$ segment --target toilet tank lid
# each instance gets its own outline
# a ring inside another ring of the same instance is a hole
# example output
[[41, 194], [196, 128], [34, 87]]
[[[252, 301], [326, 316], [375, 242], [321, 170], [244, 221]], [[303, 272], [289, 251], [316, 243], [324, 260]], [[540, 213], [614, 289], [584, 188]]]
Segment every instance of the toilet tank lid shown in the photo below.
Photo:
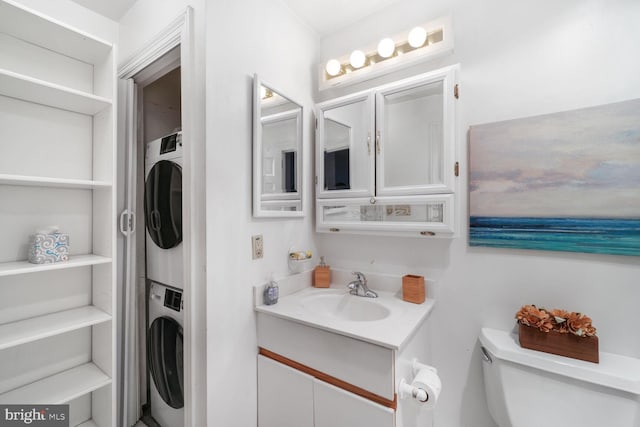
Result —
[[517, 334], [505, 331], [486, 328], [482, 328], [479, 339], [482, 345], [496, 358], [539, 369], [572, 378], [635, 394], [640, 395], [640, 359], [604, 352], [600, 352], [598, 364], [527, 349], [520, 347]]

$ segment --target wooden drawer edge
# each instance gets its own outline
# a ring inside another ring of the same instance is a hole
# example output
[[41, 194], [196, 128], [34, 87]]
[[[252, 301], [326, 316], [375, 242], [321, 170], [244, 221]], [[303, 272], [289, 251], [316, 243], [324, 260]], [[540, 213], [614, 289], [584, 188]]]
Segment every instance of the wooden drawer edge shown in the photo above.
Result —
[[394, 399], [390, 400], [377, 395], [359, 387], [312, 368], [302, 364], [278, 354], [265, 349], [259, 346], [259, 354], [265, 357], [283, 364], [332, 385], [352, 393], [386, 407], [395, 410], [397, 409], [397, 394], [394, 394]]

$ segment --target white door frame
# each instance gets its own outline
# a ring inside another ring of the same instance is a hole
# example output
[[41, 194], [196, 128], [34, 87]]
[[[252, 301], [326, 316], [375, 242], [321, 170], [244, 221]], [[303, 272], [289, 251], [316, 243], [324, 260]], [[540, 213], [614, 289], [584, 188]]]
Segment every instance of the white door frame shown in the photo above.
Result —
[[[187, 7], [185, 11], [119, 69], [119, 79], [124, 81], [133, 79], [135, 75], [179, 45], [180, 51], [182, 112], [183, 152], [183, 203], [184, 287], [183, 294], [185, 311], [184, 326], [185, 427], [199, 427], [206, 418], [206, 389], [205, 276], [204, 267], [206, 260], [204, 238], [200, 237], [205, 235], [205, 203], [202, 196], [205, 192], [204, 174], [204, 163], [198, 160], [204, 158], [205, 143], [203, 114], [204, 102], [199, 101], [196, 84], [194, 23], [192, 7]], [[132, 416], [124, 399], [128, 391], [119, 399], [122, 406], [122, 423], [126, 426]], [[129, 136], [126, 141], [119, 142], [121, 149], [137, 143], [137, 138]], [[135, 121], [136, 110], [130, 108], [125, 111], [127, 123]], [[135, 91], [135, 84], [127, 84], [127, 91]], [[128, 176], [125, 185], [131, 182], [136, 176]]]

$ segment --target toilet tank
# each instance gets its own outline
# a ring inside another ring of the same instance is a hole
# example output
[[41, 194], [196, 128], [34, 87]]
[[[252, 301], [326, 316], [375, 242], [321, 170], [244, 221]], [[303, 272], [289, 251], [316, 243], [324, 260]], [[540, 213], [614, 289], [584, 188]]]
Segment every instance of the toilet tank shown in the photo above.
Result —
[[640, 427], [640, 359], [602, 352], [598, 364], [521, 348], [516, 334], [492, 329], [483, 328], [480, 335], [481, 351], [487, 401], [490, 412], [499, 427], [538, 427], [542, 426], [557, 427]]

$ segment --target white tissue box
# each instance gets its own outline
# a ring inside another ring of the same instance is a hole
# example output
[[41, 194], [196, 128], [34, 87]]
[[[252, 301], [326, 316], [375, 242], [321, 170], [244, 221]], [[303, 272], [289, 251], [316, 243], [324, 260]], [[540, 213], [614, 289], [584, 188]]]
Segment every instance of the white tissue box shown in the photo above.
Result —
[[34, 236], [30, 247], [28, 261], [35, 264], [53, 263], [67, 261], [69, 258], [69, 234], [55, 233], [48, 234], [40, 233], [36, 233]]

